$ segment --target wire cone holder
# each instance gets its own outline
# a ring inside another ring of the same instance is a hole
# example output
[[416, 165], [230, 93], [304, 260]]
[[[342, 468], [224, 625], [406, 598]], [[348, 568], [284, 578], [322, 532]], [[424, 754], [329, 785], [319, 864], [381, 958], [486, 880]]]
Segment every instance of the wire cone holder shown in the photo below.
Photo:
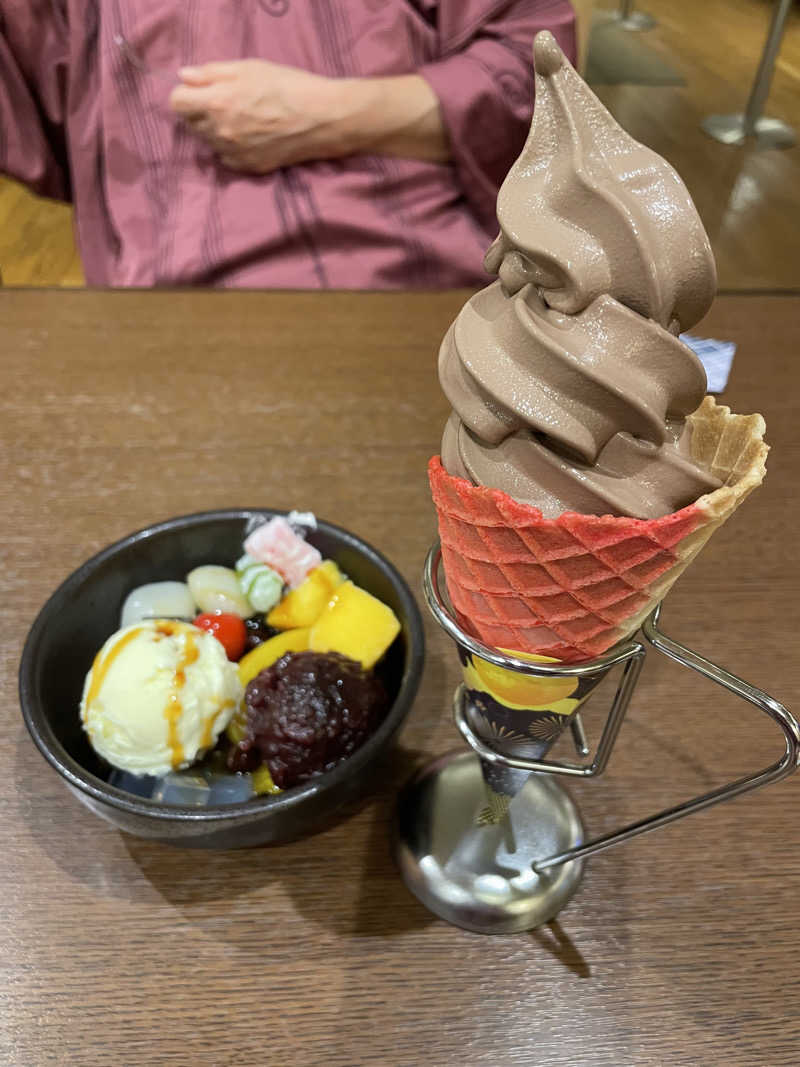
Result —
[[[592, 660], [568, 664], [539, 657], [522, 657], [485, 645], [464, 631], [443, 597], [439, 584], [441, 550], [438, 541], [427, 555], [423, 583], [427, 603], [436, 620], [456, 643], [465, 677], [454, 696], [454, 721], [472, 752], [452, 753], [421, 770], [399, 795], [394, 851], [407, 886], [430, 910], [452, 923], [481, 933], [506, 933], [529, 929], [553, 918], [578, 888], [586, 857], [789, 775], [800, 765], [800, 726], [787, 709], [770, 696], [663, 634], [658, 628], [659, 606], [644, 620], [640, 629], [647, 645], [632, 637]], [[605, 769], [643, 666], [648, 645], [678, 664], [690, 668], [760, 709], [781, 728], [786, 743], [781, 759], [764, 769], [597, 838], [586, 840], [579, 813], [554, 776], [594, 777]], [[578, 708], [614, 667], [622, 667], [617, 687], [595, 754], [585, 762], [554, 761], [543, 758], [569, 727], [579, 756], [590, 756]]]

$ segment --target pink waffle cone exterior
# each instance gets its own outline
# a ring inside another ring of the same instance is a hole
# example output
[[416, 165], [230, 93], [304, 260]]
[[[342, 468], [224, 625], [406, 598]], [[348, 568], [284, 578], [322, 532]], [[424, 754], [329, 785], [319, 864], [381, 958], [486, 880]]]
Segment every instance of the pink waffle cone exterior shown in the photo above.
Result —
[[760, 415], [738, 416], [708, 397], [692, 416], [692, 453], [723, 481], [723, 486], [679, 511], [651, 520], [564, 512], [556, 518], [544, 518], [538, 508], [517, 502], [502, 491], [481, 487], [447, 473], [437, 455], [428, 464], [431, 489], [437, 511], [444, 569], [451, 603], [463, 628], [490, 646], [550, 656], [569, 663], [594, 658], [637, 629], [714, 532], [764, 478], [767, 447], [763, 440], [764, 422]]

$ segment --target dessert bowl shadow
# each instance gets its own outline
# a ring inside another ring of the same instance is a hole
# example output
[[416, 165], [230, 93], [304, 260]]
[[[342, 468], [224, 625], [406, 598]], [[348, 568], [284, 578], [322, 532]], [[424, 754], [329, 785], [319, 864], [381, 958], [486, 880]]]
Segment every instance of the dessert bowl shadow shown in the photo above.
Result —
[[320, 520], [306, 538], [327, 558], [334, 559], [351, 579], [394, 609], [402, 629], [379, 666], [389, 697], [389, 710], [375, 731], [343, 763], [313, 779], [275, 795], [254, 797], [241, 803], [195, 808], [160, 803], [113, 787], [107, 780], [112, 769], [92, 750], [80, 722], [79, 707], [85, 675], [106, 638], [118, 628], [121, 605], [130, 590], [144, 583], [182, 578], [190, 570], [205, 563], [233, 562], [240, 557], [243, 540], [254, 521], [286, 513], [267, 509], [229, 509], [174, 518], [138, 531], [104, 549], [72, 573], [49, 598], [29, 630], [20, 664], [19, 687], [22, 714], [34, 743], [71, 792], [95, 814], [131, 834], [187, 847], [228, 849], [294, 839], [329, 824], [337, 809], [368, 792], [374, 764], [390, 744], [411, 707], [420, 682], [424, 659], [424, 635], [419, 609], [405, 580], [387, 559], [367, 543], [346, 530]]

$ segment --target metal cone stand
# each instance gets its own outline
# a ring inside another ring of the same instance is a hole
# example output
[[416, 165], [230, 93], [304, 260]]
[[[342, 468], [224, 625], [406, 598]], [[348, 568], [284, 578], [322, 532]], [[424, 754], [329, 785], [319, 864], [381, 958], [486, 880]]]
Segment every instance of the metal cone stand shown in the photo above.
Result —
[[[585, 680], [605, 676], [614, 666], [623, 668], [595, 756], [587, 763], [556, 762], [512, 753], [505, 733], [479, 733], [466, 685], [459, 686], [454, 699], [455, 722], [472, 751], [447, 755], [420, 771], [399, 796], [395, 832], [395, 856], [407, 886], [431, 911], [450, 922], [478, 933], [509, 933], [533, 928], [553, 918], [577, 890], [587, 856], [789, 775], [800, 765], [800, 727], [794, 717], [773, 698], [662, 634], [658, 628], [659, 608], [642, 625], [642, 635], [654, 650], [710, 679], [767, 714], [782, 729], [786, 747], [780, 759], [765, 769], [605, 835], [587, 841], [577, 808], [553, 776], [593, 777], [605, 769], [646, 656], [646, 645], [631, 639], [594, 660], [578, 664], [536, 663], [519, 659], [482, 644], [463, 631], [446, 604], [439, 587], [441, 552], [437, 543], [429, 552], [424, 571], [424, 592], [434, 617], [461, 649], [495, 667], [536, 678]], [[524, 772], [501, 819], [482, 823], [480, 818], [492, 766], [507, 772]], [[579, 755], [588, 754], [577, 711], [568, 719]]]

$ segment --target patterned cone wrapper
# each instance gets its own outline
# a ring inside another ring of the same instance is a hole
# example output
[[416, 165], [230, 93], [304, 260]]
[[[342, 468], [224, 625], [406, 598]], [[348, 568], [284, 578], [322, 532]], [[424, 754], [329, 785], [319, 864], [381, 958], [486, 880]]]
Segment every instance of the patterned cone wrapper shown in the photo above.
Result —
[[[580, 705], [587, 699], [610, 669], [580, 678], [554, 675], [536, 677], [496, 666], [458, 645], [467, 702], [466, 711], [469, 724], [476, 734], [494, 750], [508, 756], [542, 759], [561, 735]], [[511, 801], [527, 780], [530, 772], [480, 760], [486, 788], [486, 805], [477, 816], [477, 825], [496, 824], [506, 814]], [[542, 662], [553, 662], [553, 658], [516, 652], [521, 658]]]
[[[765, 424], [761, 415], [739, 416], [708, 396], [690, 418], [692, 456], [721, 480], [722, 486], [677, 512], [653, 520], [566, 512], [553, 519], [544, 518], [538, 508], [520, 503], [501, 491], [477, 486], [445, 472], [438, 455], [429, 462], [429, 479], [437, 513], [447, 590], [455, 614], [462, 628], [489, 646], [571, 663], [592, 659], [634, 633], [715, 531], [763, 479], [768, 448], [763, 439]], [[506, 700], [505, 709], [515, 717], [491, 720], [481, 733], [480, 707], [474, 709], [473, 726], [488, 744], [498, 747], [491, 723], [527, 738], [536, 715], [556, 714], [563, 730], [570, 716], [558, 713], [556, 699], [548, 708], [533, 701], [527, 711], [522, 700]], [[510, 793], [494, 793], [499, 770], [491, 771], [490, 802], [500, 815], [522, 783]], [[516, 674], [531, 684], [550, 681]], [[536, 744], [553, 745], [556, 735]]]

